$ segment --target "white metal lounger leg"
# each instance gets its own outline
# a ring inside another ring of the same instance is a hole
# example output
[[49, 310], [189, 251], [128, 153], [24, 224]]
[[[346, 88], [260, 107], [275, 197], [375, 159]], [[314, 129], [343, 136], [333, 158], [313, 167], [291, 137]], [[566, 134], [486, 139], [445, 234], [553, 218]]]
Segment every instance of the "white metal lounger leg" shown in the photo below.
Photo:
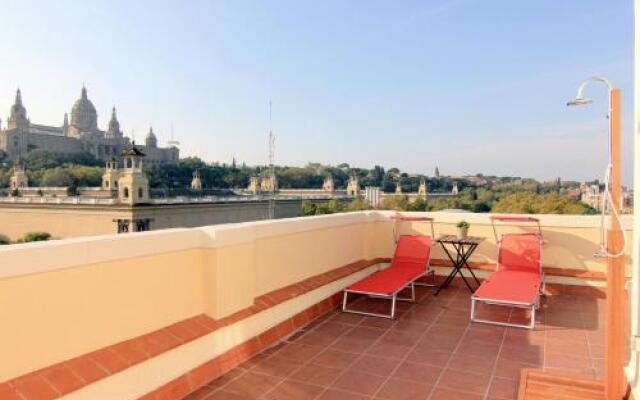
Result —
[[348, 311], [346, 310], [347, 300], [348, 292], [346, 291], [344, 291], [343, 294], [342, 311], [344, 312]]
[[[357, 292], [351, 292], [348, 290], [344, 290], [343, 300], [342, 305], [342, 311], [348, 313], [358, 314], [367, 316], [380, 317], [392, 319], [394, 318], [395, 314], [397, 296], [397, 292], [392, 295], [378, 295], [369, 293]], [[347, 308], [347, 304], [348, 302], [347, 297], [349, 293], [361, 294], [366, 296], [384, 299], [391, 301], [391, 310], [390, 314], [374, 313], [373, 312], [361, 311]]]
[[[503, 303], [499, 303], [492, 301], [486, 301], [482, 299], [478, 299], [473, 297], [471, 299], [471, 322], [482, 323], [501, 326], [530, 329], [534, 329], [535, 325], [535, 315], [536, 303], [530, 305], [516, 304]], [[476, 302], [480, 302], [493, 305], [500, 306], [516, 308], [522, 308], [531, 310], [530, 321], [526, 324], [519, 324], [507, 322], [503, 322], [495, 321], [484, 319], [480, 319], [476, 317]]]
[[471, 314], [470, 318], [472, 322], [475, 322], [475, 315], [476, 299], [472, 297], [471, 300]]
[[536, 311], [536, 306], [535, 304], [531, 307], [530, 324], [529, 329], [533, 330], [535, 325]]
[[397, 298], [397, 294], [394, 294], [392, 298], [391, 316], [391, 317], [389, 318], [394, 319], [395, 315], [396, 303]]
[[[410, 288], [411, 290], [411, 297], [397, 297], [397, 300], [415, 302], [415, 283], [413, 282], [408, 286], [407, 286], [401, 290], [403, 290], [407, 288]], [[399, 294], [401, 291], [397, 293]]]

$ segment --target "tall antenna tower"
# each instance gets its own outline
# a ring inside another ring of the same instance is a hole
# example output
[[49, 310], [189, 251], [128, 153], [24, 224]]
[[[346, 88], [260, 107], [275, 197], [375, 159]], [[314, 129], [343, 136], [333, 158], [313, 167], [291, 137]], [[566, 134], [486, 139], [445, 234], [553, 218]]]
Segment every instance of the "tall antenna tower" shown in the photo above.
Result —
[[174, 139], [174, 133], [173, 122], [171, 122], [170, 129], [170, 140], [166, 143], [170, 146], [177, 147], [180, 145], [180, 142]]
[[276, 183], [274, 159], [275, 151], [275, 136], [273, 132], [272, 125], [272, 103], [270, 99], [269, 104], [269, 129], [268, 156], [269, 168], [270, 188], [270, 192], [268, 208], [268, 218], [272, 220], [275, 216], [275, 187]]

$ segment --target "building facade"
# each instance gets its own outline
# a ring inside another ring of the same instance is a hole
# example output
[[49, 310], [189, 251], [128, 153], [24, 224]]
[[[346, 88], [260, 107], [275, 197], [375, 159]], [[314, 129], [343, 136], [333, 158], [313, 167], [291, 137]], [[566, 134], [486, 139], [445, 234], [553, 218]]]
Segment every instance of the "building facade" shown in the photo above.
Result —
[[[124, 136], [117, 118], [115, 106], [112, 110], [107, 130], [99, 130], [96, 109], [87, 96], [87, 89], [83, 86], [80, 97], [73, 105], [71, 111], [71, 118], [65, 113], [62, 126], [49, 126], [32, 123], [28, 117], [26, 108], [23, 104], [20, 90], [17, 91], [15, 101], [10, 110], [10, 114], [4, 129], [0, 126], [0, 148], [10, 160], [15, 160], [25, 156], [28, 151], [40, 149], [55, 153], [69, 154], [87, 151], [97, 158], [105, 161], [120, 154], [131, 145], [129, 138]], [[179, 150], [175, 145], [164, 148], [158, 147], [157, 139], [152, 128], [146, 136], [144, 146], [137, 145], [147, 156], [145, 161], [150, 165], [169, 164], [177, 164], [179, 157]]]

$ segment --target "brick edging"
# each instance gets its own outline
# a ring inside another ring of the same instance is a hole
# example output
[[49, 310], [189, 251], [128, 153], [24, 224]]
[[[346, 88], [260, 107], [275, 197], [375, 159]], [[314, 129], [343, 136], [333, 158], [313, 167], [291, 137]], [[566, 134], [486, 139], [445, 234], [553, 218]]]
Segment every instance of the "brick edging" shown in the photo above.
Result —
[[223, 375], [288, 335], [326, 313], [336, 308], [341, 302], [341, 292], [339, 292], [287, 319], [274, 327], [239, 345], [219, 356], [197, 367], [151, 392], [139, 398], [138, 400], [168, 400], [180, 399], [195, 391], [209, 382]]
[[[203, 313], [152, 332], [88, 353], [0, 383], [0, 399], [5, 400], [55, 399], [104, 378], [191, 341], [242, 320], [274, 306], [379, 263], [388, 262], [388, 259], [377, 258], [369, 260], [360, 260], [306, 279], [255, 298], [253, 305], [216, 321]], [[295, 326], [299, 326], [300, 321], [309, 322], [305, 317], [316, 314], [316, 310], [306, 310], [295, 317]], [[266, 332], [281, 332], [288, 322], [280, 325]], [[322, 302], [311, 307], [323, 307]], [[260, 342], [268, 342], [265, 337]]]

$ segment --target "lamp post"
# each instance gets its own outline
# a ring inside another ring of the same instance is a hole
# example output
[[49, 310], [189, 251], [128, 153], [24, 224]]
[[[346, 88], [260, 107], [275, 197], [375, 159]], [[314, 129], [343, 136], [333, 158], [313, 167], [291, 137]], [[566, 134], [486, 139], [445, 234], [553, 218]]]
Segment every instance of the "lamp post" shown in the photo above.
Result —
[[[609, 108], [608, 112], [609, 126], [609, 162], [607, 167], [608, 185], [604, 195], [608, 197], [613, 218], [608, 219], [605, 253], [607, 257], [606, 320], [605, 334], [605, 384], [606, 398], [613, 400], [622, 399], [626, 391], [624, 375], [624, 358], [625, 338], [623, 322], [625, 290], [624, 252], [624, 238], [619, 219], [621, 192], [620, 169], [620, 89], [613, 87], [608, 79], [597, 77], [591, 77], [580, 84], [576, 97], [566, 105], [570, 106], [590, 104], [592, 100], [584, 97], [584, 91], [589, 82], [602, 83], [607, 86], [609, 98]], [[604, 200], [602, 213], [606, 212], [606, 200]]]

